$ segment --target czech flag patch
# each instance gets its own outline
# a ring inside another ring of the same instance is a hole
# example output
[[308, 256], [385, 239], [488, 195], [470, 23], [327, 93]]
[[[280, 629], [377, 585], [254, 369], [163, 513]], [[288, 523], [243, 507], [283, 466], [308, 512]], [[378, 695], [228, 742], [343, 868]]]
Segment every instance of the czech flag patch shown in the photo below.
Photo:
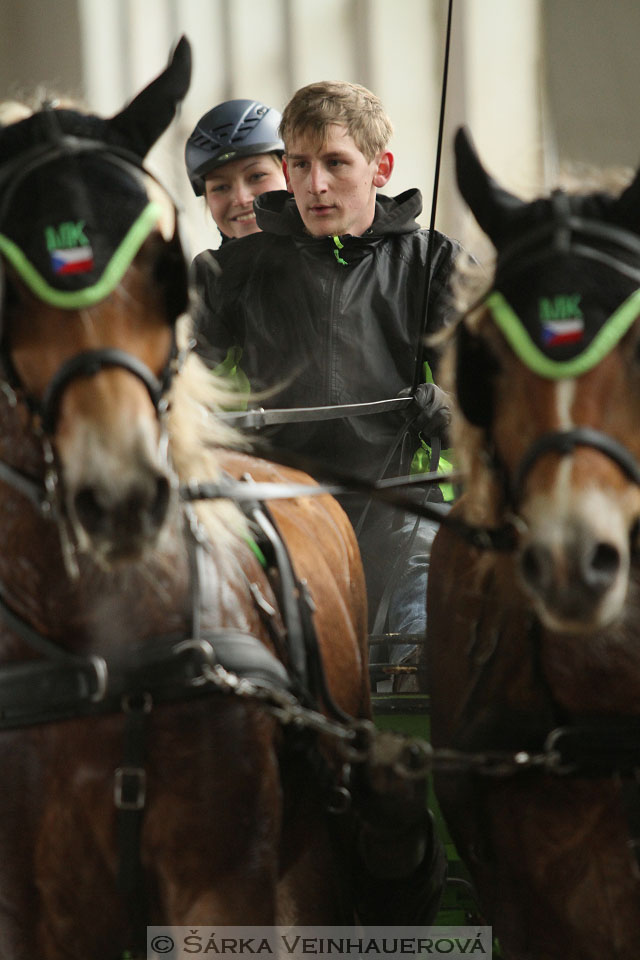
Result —
[[549, 347], [555, 347], [579, 342], [583, 338], [584, 332], [584, 322], [582, 318], [573, 318], [562, 320], [551, 320], [543, 322], [541, 326], [541, 336], [544, 346]]
[[91, 246], [81, 246], [65, 249], [54, 249], [50, 251], [50, 255], [51, 267], [54, 273], [59, 276], [84, 273], [93, 269], [94, 265], [93, 251]]

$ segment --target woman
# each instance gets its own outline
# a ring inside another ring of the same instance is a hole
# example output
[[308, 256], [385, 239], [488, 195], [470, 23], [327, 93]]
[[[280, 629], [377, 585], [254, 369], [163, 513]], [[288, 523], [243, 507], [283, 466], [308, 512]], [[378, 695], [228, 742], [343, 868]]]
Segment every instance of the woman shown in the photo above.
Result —
[[253, 198], [264, 192], [287, 189], [282, 168], [283, 143], [278, 134], [281, 113], [253, 100], [231, 100], [220, 104], [202, 116], [187, 141], [185, 152], [185, 161], [189, 178], [196, 196], [205, 196], [208, 208], [224, 239], [243, 237], [259, 231], [253, 209]]

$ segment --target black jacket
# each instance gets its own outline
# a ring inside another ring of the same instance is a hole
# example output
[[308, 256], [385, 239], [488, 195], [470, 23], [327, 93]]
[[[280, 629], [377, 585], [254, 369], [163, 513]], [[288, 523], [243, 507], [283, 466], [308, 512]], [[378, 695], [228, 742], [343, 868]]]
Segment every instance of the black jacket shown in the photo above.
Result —
[[[420, 350], [419, 340], [425, 296], [428, 231], [421, 229], [414, 218], [421, 212], [421, 195], [414, 189], [393, 198], [378, 196], [373, 226], [362, 237], [342, 236], [340, 250], [330, 237], [312, 237], [306, 232], [292, 196], [283, 191], [263, 194], [254, 201], [260, 233], [226, 243], [214, 254], [223, 271], [218, 279], [208, 263], [210, 252], [195, 259], [196, 277], [202, 301], [196, 324], [199, 353], [212, 365], [223, 361], [231, 345], [242, 347], [241, 365], [254, 390], [272, 389], [273, 393], [259, 404], [270, 408], [341, 404], [393, 398], [413, 383]], [[268, 438], [275, 444], [368, 476], [377, 476], [406, 415], [395, 411], [370, 416], [269, 428]], [[433, 250], [428, 333], [443, 326], [452, 308], [449, 281], [458, 244], [437, 232]], [[396, 455], [386, 473], [397, 473], [401, 465]], [[424, 355], [433, 365], [435, 359], [427, 349]]]

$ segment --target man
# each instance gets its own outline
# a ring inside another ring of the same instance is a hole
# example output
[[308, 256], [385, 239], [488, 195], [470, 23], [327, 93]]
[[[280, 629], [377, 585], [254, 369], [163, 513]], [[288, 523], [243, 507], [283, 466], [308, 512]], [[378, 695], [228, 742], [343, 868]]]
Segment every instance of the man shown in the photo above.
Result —
[[[283, 165], [288, 191], [265, 193], [255, 199], [256, 223], [263, 232], [226, 245], [216, 254], [223, 276], [213, 276], [206, 253], [195, 260], [204, 303], [198, 325], [198, 350], [212, 365], [221, 363], [232, 350], [253, 390], [269, 391], [262, 405], [272, 407], [322, 406], [377, 401], [411, 393], [426, 361], [426, 379], [431, 380], [436, 358], [421, 342], [426, 308], [428, 334], [443, 326], [453, 305], [448, 284], [458, 245], [437, 232], [433, 239], [429, 296], [427, 301], [428, 232], [415, 221], [421, 210], [420, 192], [412, 189], [393, 199], [376, 194], [391, 178], [395, 159], [387, 147], [393, 130], [380, 100], [364, 87], [346, 82], [321, 82], [300, 89], [285, 108], [279, 131], [285, 145]], [[273, 444], [371, 479], [407, 472], [417, 448], [423, 468], [428, 466], [430, 440], [444, 438], [449, 419], [446, 395], [432, 383], [422, 389], [422, 406], [407, 410], [273, 427], [267, 433]], [[371, 624], [404, 634], [423, 634], [426, 629], [426, 578], [434, 525], [351, 496], [342, 502], [357, 531], [369, 590]], [[413, 655], [414, 645], [404, 643], [391, 650], [397, 663]], [[392, 591], [384, 589], [392, 574], [398, 584]]]

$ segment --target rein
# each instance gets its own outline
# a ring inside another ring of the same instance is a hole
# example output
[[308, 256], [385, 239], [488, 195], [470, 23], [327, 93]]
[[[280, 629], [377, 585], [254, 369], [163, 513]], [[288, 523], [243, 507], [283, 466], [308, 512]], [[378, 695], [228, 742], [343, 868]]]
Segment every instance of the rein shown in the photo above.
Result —
[[400, 397], [379, 401], [325, 406], [269, 409], [259, 408], [246, 411], [227, 411], [216, 413], [216, 418], [237, 428], [252, 428], [259, 429], [265, 426], [301, 422], [321, 421], [374, 414], [388, 411], [405, 409], [413, 403], [413, 397]]
[[[412, 514], [432, 520], [450, 529], [471, 546], [480, 550], [512, 551], [516, 546], [522, 525], [516, 516], [497, 527], [473, 525], [451, 514], [449, 504], [430, 502], [418, 502], [402, 492], [415, 486], [434, 484], [459, 479], [459, 473], [431, 473], [373, 481], [340, 473], [338, 481], [313, 484], [283, 484], [269, 483], [253, 484], [248, 491], [243, 482], [227, 479], [206, 483], [192, 483], [181, 487], [180, 495], [187, 502], [203, 499], [229, 499], [240, 504], [256, 497], [264, 501], [323, 495], [341, 496], [362, 493]], [[282, 455], [275, 451], [268, 456], [273, 461], [301, 469], [309, 467], [309, 459], [286, 454]], [[326, 464], [316, 464], [316, 473], [327, 474]]]

